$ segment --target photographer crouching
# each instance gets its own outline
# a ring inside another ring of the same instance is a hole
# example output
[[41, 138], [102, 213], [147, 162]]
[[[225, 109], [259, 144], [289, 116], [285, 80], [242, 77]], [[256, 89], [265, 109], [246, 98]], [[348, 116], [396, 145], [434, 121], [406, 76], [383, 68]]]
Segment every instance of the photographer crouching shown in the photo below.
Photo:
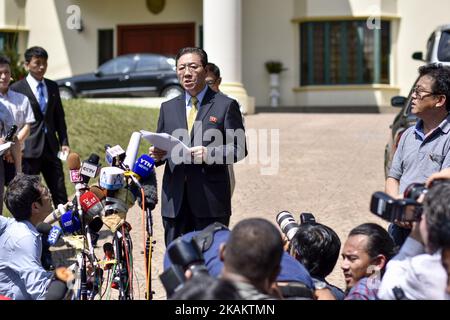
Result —
[[[446, 256], [443, 252], [447, 253], [450, 247], [450, 181], [440, 182], [436, 180], [428, 191], [424, 190], [423, 208], [416, 204], [413, 226], [410, 234], [401, 248], [399, 253], [387, 264], [386, 272], [382, 280], [378, 295], [380, 299], [392, 300], [397, 299], [421, 299], [440, 300], [450, 298], [444, 291], [449, 291], [447, 283], [447, 271], [444, 267], [442, 259]], [[439, 175], [439, 179], [444, 178]]]
[[0, 232], [0, 294], [14, 300], [29, 300], [62, 299], [67, 292], [66, 282], [71, 279], [72, 274], [64, 268], [58, 268], [55, 273], [46, 271], [41, 264], [42, 243], [41, 236], [35, 227], [42, 222], [52, 210], [51, 197], [48, 189], [42, 184], [39, 176], [34, 176], [18, 174], [11, 182], [5, 196], [5, 203], [14, 218], [3, 222], [3, 232]]

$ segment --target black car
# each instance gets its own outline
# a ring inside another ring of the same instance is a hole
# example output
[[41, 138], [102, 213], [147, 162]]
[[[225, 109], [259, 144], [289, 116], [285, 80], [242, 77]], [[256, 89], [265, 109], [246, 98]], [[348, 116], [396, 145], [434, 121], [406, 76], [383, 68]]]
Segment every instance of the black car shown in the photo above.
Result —
[[[400, 96], [396, 96], [391, 99], [391, 105], [394, 107], [400, 107], [401, 109], [390, 126], [391, 131], [391, 135], [389, 136], [389, 140], [385, 148], [385, 161], [384, 165], [386, 178], [389, 172], [394, 154], [398, 146], [401, 136], [405, 130], [411, 126], [415, 125], [418, 119], [415, 115], [411, 113], [412, 89], [410, 93], [407, 97]], [[414, 88], [418, 79], [414, 82], [413, 88]]]
[[56, 80], [60, 90], [61, 98], [66, 99], [78, 97], [143, 97], [156, 96], [172, 98], [183, 92], [176, 75], [175, 63], [175, 59], [171, 57], [157, 54], [127, 54], [115, 58], [106, 62], [100, 66], [96, 72], [84, 74], [62, 79]]

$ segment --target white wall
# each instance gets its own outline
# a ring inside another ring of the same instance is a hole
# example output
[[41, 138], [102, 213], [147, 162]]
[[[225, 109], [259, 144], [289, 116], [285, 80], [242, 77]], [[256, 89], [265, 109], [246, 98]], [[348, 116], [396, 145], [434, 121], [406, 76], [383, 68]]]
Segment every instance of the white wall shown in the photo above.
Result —
[[269, 60], [278, 60], [284, 63], [288, 70], [283, 72], [280, 77], [281, 87], [281, 94], [280, 105], [293, 105], [294, 101], [293, 88], [299, 76], [297, 56], [298, 58], [298, 27], [290, 22], [294, 8], [294, 4], [292, 0], [277, 1], [267, 0], [242, 0], [242, 13], [243, 19], [242, 24], [243, 35], [242, 39], [243, 57], [242, 63], [243, 67], [242, 77], [244, 86], [249, 96], [255, 96], [257, 106], [267, 106], [270, 104], [269, 95], [270, 90], [269, 85], [269, 75], [265, 68], [265, 62]]
[[[196, 22], [196, 38], [198, 42], [198, 27], [202, 22], [202, 0], [167, 0], [164, 10], [156, 15], [150, 12], [143, 0], [129, 0], [125, 2], [118, 0], [41, 0], [27, 2], [27, 23], [30, 27], [29, 45], [40, 45], [46, 48], [50, 54], [48, 73], [49, 78], [59, 78], [76, 74], [94, 71], [97, 67], [97, 29], [114, 29], [114, 41], [117, 40], [116, 25], [122, 25], [164, 23]], [[81, 11], [81, 17], [84, 28], [83, 32], [68, 29], [66, 23], [70, 15], [66, 12], [69, 5], [78, 5]], [[38, 16], [36, 12], [43, 12]]]

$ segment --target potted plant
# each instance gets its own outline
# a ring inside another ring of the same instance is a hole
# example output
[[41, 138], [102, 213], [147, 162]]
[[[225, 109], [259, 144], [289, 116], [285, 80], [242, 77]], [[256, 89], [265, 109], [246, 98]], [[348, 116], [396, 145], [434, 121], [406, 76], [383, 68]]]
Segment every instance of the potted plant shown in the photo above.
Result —
[[269, 60], [265, 64], [266, 69], [270, 75], [270, 85], [271, 89], [270, 92], [271, 106], [273, 107], [277, 107], [279, 103], [279, 99], [280, 95], [279, 90], [279, 74], [285, 70], [287, 70], [288, 69], [283, 67], [283, 63], [280, 61]]

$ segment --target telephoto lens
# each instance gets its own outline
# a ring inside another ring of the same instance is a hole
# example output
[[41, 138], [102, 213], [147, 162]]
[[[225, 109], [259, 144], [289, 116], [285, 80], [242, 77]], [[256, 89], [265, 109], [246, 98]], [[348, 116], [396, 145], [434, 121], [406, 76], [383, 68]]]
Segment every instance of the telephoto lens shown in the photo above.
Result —
[[287, 211], [282, 211], [276, 215], [276, 221], [282, 231], [287, 237], [290, 242], [293, 238], [299, 227], [299, 225], [295, 220], [295, 219], [291, 213]]

